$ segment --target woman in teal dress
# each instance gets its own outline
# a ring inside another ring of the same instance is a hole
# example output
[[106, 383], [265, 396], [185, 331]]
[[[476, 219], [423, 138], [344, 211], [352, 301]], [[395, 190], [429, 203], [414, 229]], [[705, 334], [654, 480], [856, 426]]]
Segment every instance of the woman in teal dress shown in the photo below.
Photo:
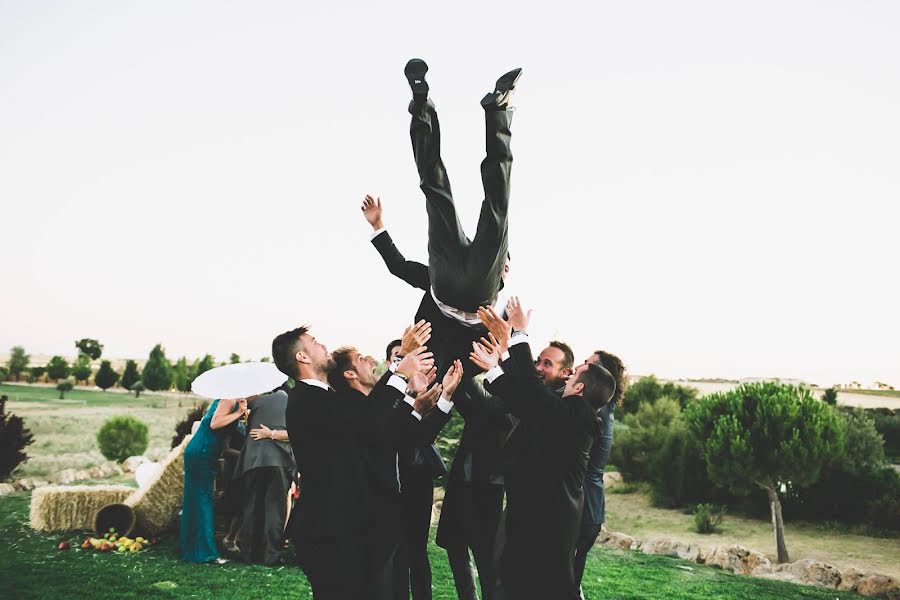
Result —
[[236, 425], [237, 421], [248, 412], [246, 399], [214, 400], [205, 414], [196, 432], [184, 450], [184, 492], [180, 528], [180, 544], [182, 559], [189, 562], [222, 564], [227, 560], [220, 558], [214, 537], [214, 519], [213, 496], [214, 484], [218, 469], [218, 459], [222, 452], [225, 439]]

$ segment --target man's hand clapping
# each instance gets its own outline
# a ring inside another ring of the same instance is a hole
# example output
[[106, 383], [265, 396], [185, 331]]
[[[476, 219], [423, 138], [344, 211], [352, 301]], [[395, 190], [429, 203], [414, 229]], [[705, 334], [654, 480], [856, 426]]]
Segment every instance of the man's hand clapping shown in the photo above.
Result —
[[518, 297], [513, 295], [508, 301], [506, 309], [509, 323], [514, 330], [519, 331], [526, 331], [529, 324], [532, 312], [530, 309], [526, 312]]
[[428, 347], [422, 346], [406, 354], [397, 366], [396, 373], [404, 376], [409, 382], [415, 374], [421, 372], [427, 372], [434, 367], [433, 353], [426, 351]]
[[436, 384], [422, 393], [418, 394], [413, 403], [413, 410], [421, 416], [425, 416], [435, 405], [440, 397], [443, 389], [440, 384]]
[[435, 381], [437, 371], [436, 367], [433, 367], [426, 372], [418, 372], [410, 378], [408, 389], [412, 396], [422, 393]]
[[501, 317], [492, 307], [480, 307], [477, 312], [479, 318], [488, 330], [494, 337], [499, 345], [500, 352], [501, 354], [508, 349], [508, 342], [511, 336], [512, 330], [512, 325]]
[[444, 397], [449, 401], [451, 399], [461, 380], [463, 375], [463, 367], [461, 361], [457, 359], [453, 363], [444, 376], [442, 384]]
[[473, 350], [470, 354], [470, 360], [478, 367], [486, 371], [499, 365], [501, 354], [499, 347], [493, 334], [489, 334], [490, 340], [482, 338], [480, 342], [472, 342]]

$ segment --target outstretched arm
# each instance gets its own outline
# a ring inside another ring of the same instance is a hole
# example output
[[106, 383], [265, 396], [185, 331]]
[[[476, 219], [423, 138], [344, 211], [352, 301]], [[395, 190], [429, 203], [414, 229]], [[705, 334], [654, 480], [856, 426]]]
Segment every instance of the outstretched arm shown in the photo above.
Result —
[[430, 278], [427, 265], [412, 261], [407, 261], [394, 244], [389, 233], [385, 230], [382, 217], [383, 211], [380, 199], [367, 194], [361, 207], [364, 216], [377, 234], [371, 241], [380, 254], [390, 272], [410, 285], [428, 292], [430, 288]]

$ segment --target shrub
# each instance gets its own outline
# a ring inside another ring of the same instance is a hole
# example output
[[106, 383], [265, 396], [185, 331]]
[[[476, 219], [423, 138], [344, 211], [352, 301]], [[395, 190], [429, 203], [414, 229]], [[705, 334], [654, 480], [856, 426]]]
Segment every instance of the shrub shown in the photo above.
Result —
[[102, 426], [97, 435], [97, 441], [100, 451], [106, 459], [120, 462], [131, 456], [140, 455], [147, 450], [148, 443], [148, 429], [146, 425], [133, 417], [127, 416], [119, 416], [108, 419]]
[[895, 460], [900, 460], [900, 410], [893, 410], [885, 408], [878, 409], [869, 409], [866, 411], [874, 420], [874, 424], [877, 431], [883, 436], [885, 444], [884, 449], [887, 456]]
[[187, 435], [191, 433], [192, 426], [194, 422], [202, 419], [209, 405], [208, 401], [204, 401], [203, 403], [190, 409], [183, 420], [176, 424], [175, 429], [175, 434], [173, 437], [171, 447], [174, 448], [178, 446]]
[[138, 380], [131, 385], [130, 390], [131, 391], [135, 392], [135, 398], [139, 398], [141, 392], [146, 389], [142, 381]]
[[121, 385], [127, 390], [131, 390], [132, 385], [141, 379], [141, 374], [138, 368], [137, 364], [134, 360], [128, 359], [123, 372], [121, 380]]
[[838, 463], [841, 469], [850, 472], [870, 472], [878, 470], [885, 466], [884, 439], [876, 428], [874, 419], [861, 409], [856, 409], [852, 411], [839, 413], [840, 422], [844, 437], [844, 451], [838, 456]]
[[6, 481], [21, 463], [26, 461], [28, 457], [24, 451], [25, 447], [33, 442], [33, 436], [29, 429], [25, 428], [22, 418], [15, 415], [6, 413], [7, 396], [3, 395], [0, 399], [0, 481]]
[[171, 364], [167, 358], [161, 344], [157, 344], [151, 351], [147, 362], [146, 362], [141, 376], [141, 380], [147, 389], [155, 391], [167, 390], [171, 388], [173, 383], [173, 376]]
[[689, 403], [697, 398], [698, 390], [694, 388], [675, 384], [670, 382], [661, 384], [654, 375], [642, 378], [628, 387], [622, 399], [621, 411], [625, 414], [631, 414], [636, 413], [641, 405], [654, 403], [660, 399], [665, 397], [674, 399], [682, 409]]
[[823, 394], [822, 399], [825, 403], [836, 407], [838, 394], [836, 389], [833, 387], [825, 389]]
[[102, 361], [99, 369], [95, 376], [95, 384], [102, 389], [105, 390], [113, 386], [118, 381], [120, 376], [116, 371], [112, 369], [110, 361], [106, 360]]
[[679, 402], [669, 398], [660, 398], [654, 403], [641, 405], [637, 413], [625, 415], [621, 422], [617, 421], [614, 426], [614, 443], [612, 447], [610, 460], [617, 465], [625, 480], [650, 480], [652, 466], [667, 436], [669, 430], [680, 413]]
[[64, 399], [64, 395], [65, 393], [74, 389], [74, 382], [71, 377], [65, 380], [58, 383], [56, 388], [59, 392], [59, 399]]
[[70, 367], [67, 361], [62, 357], [57, 355], [51, 358], [47, 365], [47, 374], [50, 379], [57, 380], [64, 379], [70, 375]]
[[722, 489], [715, 486], [709, 479], [700, 443], [685, 427], [683, 420], [679, 418], [673, 423], [651, 465], [651, 499], [655, 505], [666, 507], [679, 507], [690, 503], [731, 500], [732, 496]]
[[696, 505], [694, 512], [694, 520], [695, 528], [698, 533], [705, 534], [714, 533], [724, 517], [725, 509], [723, 506], [717, 506], [710, 504], [701, 503]]

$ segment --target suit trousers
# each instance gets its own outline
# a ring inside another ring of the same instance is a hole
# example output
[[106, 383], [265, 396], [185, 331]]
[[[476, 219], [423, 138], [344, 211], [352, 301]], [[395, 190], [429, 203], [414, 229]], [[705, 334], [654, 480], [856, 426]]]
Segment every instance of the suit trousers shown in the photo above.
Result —
[[503, 486], [498, 484], [474, 483], [454, 482], [458, 515], [462, 516], [462, 538], [447, 548], [448, 558], [459, 600], [477, 600], [469, 555], [471, 547], [478, 573], [482, 600], [493, 600], [498, 586], [498, 571], [495, 553], [495, 542], [502, 511]]
[[432, 287], [439, 300], [458, 309], [475, 312], [478, 307], [493, 302], [499, 290], [508, 250], [508, 212], [512, 158], [510, 147], [512, 111], [485, 111], [486, 135], [486, 156], [481, 165], [482, 182], [485, 194], [474, 239], [468, 239], [458, 218], [447, 173], [440, 154], [440, 128], [434, 104], [429, 100], [424, 103], [410, 102], [409, 111], [412, 116], [410, 132], [414, 156], [420, 179], [420, 186], [425, 196], [429, 227], [429, 273]]
[[402, 538], [394, 572], [395, 600], [408, 600], [411, 592], [413, 600], [432, 600], [432, 577], [427, 548], [430, 529], [433, 498], [433, 480], [427, 468], [404, 470], [401, 475], [402, 486], [401, 495], [401, 504]]
[[576, 547], [576, 552], [574, 560], [574, 576], [576, 586], [580, 586], [582, 581], [588, 552], [592, 549], [601, 529], [602, 524], [586, 523], [582, 522], [580, 529]]
[[325, 538], [314, 540], [296, 540], [298, 561], [311, 586], [314, 600], [351, 600], [367, 598], [366, 587], [366, 539], [363, 534], [332, 538]]
[[399, 493], [373, 492], [371, 496], [371, 509], [370, 528], [366, 536], [366, 557], [367, 561], [366, 576], [367, 600], [394, 600], [394, 567], [397, 554], [401, 541], [401, 509]]
[[258, 467], [245, 472], [242, 478], [244, 485], [243, 529], [242, 558], [248, 562], [270, 564], [276, 564], [280, 557], [284, 533], [286, 510], [286, 500], [291, 481], [291, 469], [281, 467]]

